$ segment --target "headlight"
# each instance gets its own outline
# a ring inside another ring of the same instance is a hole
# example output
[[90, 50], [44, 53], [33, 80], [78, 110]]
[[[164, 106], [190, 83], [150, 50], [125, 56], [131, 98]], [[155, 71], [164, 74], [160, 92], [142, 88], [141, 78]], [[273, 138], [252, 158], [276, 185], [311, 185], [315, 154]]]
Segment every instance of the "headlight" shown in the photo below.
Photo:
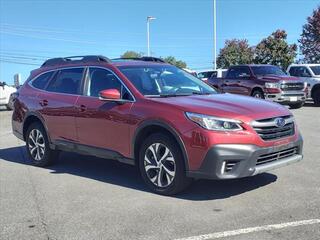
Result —
[[243, 129], [240, 124], [242, 123], [241, 121], [232, 119], [227, 119], [210, 116], [201, 114], [186, 112], [186, 116], [192, 121], [196, 123], [202, 127], [209, 130], [228, 131], [236, 131], [241, 130]]
[[265, 83], [265, 87], [268, 88], [280, 88], [280, 84], [278, 83]]

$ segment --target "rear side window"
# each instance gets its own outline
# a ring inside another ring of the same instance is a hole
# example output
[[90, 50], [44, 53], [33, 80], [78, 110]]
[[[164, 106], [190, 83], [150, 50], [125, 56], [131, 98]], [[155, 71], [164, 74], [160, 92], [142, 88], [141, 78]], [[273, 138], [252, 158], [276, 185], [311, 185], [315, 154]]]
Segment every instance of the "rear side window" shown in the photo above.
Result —
[[227, 78], [241, 78], [250, 77], [250, 71], [248, 67], [237, 67], [235, 68], [231, 68], [228, 73], [227, 76]]
[[33, 87], [43, 90], [46, 86], [51, 77], [52, 77], [53, 73], [54, 72], [47, 72], [49, 73], [45, 73], [41, 75], [32, 81], [31, 84]]
[[79, 92], [83, 75], [84, 68], [71, 68], [73, 69], [68, 69], [60, 70], [50, 82], [46, 90], [52, 92], [62, 93], [71, 94], [78, 94]]

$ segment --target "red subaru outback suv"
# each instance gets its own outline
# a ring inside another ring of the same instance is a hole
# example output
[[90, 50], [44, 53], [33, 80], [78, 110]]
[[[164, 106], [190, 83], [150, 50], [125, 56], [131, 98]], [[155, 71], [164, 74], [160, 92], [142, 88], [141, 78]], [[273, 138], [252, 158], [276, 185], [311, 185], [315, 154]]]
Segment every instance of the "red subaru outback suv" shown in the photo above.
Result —
[[86, 56], [49, 59], [38, 69], [34, 70], [19, 91], [15, 104], [12, 120], [13, 133], [26, 142], [28, 155], [35, 166], [46, 166], [56, 159], [60, 150], [69, 151], [111, 159], [138, 166], [145, 183], [155, 192], [168, 195], [177, 193], [185, 188], [192, 179], [204, 178], [217, 179], [229, 179], [251, 176], [302, 160], [302, 140], [292, 115], [286, 108], [278, 104], [263, 100], [230, 94], [222, 94], [195, 77], [180, 69], [154, 58], [144, 58], [131, 60], [119, 59], [112, 61], [102, 56]]

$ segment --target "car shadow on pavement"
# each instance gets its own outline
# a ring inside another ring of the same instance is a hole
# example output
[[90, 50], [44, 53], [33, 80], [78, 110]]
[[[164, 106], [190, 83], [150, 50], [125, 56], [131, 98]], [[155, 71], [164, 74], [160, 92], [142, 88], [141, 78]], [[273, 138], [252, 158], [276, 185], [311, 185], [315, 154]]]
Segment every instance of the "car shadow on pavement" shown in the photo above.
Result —
[[[45, 168], [51, 170], [51, 174], [70, 174], [124, 187], [146, 192], [150, 192], [143, 182], [136, 167], [114, 161], [88, 156], [80, 155], [72, 153], [67, 153], [63, 152], [54, 164], [54, 165]], [[172, 197], [186, 200], [199, 201], [220, 199], [224, 199], [244, 193], [270, 184], [277, 180], [277, 176], [269, 173], [265, 173], [253, 177], [231, 180], [215, 181], [217, 180], [202, 180], [194, 181], [188, 189], [187, 189], [182, 193]], [[26, 165], [30, 165], [27, 159], [26, 151], [24, 146], [19, 147], [14, 147], [0, 150], [0, 161], [8, 161]]]

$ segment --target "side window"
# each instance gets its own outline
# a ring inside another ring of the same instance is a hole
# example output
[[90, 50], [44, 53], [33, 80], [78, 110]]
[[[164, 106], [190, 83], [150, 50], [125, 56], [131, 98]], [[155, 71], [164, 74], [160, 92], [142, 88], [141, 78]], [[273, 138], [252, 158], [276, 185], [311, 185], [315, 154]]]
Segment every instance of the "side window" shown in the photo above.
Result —
[[68, 69], [60, 70], [50, 82], [46, 90], [52, 92], [62, 93], [73, 94], [78, 94], [80, 89], [81, 82], [83, 75], [84, 68], [70, 68], [72, 69]]
[[86, 94], [87, 96], [98, 97], [99, 97], [99, 92], [103, 90], [110, 89], [117, 89], [121, 94], [121, 98], [124, 99], [129, 100], [133, 100], [131, 95], [128, 91], [119, 80], [113, 73], [105, 69], [97, 68], [90, 68], [89, 71], [89, 76], [87, 89]]
[[236, 75], [238, 71], [237, 72], [237, 68], [230, 68], [227, 74], [226, 73], [226, 78], [236, 78]]
[[214, 78], [218, 77], [218, 72], [217, 71], [213, 71], [210, 77], [210, 78]]
[[309, 71], [306, 67], [298, 67], [297, 69], [296, 67], [295, 75], [293, 76], [302, 77], [311, 77], [311, 75]]
[[46, 86], [51, 77], [52, 77], [53, 73], [54, 72], [47, 72], [49, 73], [45, 73], [41, 75], [32, 81], [31, 84], [33, 87], [43, 90]]
[[236, 74], [236, 78], [245, 78], [250, 77], [251, 73], [250, 75], [250, 71], [248, 67], [239, 67], [237, 72]]
[[298, 67], [291, 67], [289, 71], [289, 74], [292, 76], [297, 76], [296, 72], [297, 68]]
[[199, 72], [201, 73], [198, 73], [198, 78], [204, 78], [205, 77], [203, 72]]

